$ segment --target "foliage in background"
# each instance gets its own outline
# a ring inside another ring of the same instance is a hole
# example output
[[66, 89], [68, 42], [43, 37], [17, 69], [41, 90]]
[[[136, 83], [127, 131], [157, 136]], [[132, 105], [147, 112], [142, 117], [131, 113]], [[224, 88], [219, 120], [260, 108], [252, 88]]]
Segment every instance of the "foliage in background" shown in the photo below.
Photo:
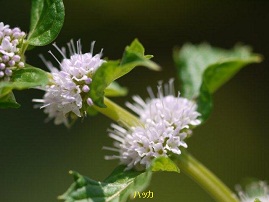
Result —
[[198, 45], [194, 45], [189, 43], [183, 46], [180, 50], [176, 49], [174, 51], [174, 59], [177, 66], [178, 76], [181, 81], [181, 92], [184, 97], [197, 100], [198, 106], [198, 111], [202, 114], [201, 118], [203, 122], [208, 118], [212, 110], [213, 101], [212, 100], [212, 94], [219, 88], [234, 76], [237, 72], [248, 64], [261, 62], [261, 56], [253, 53], [252, 52], [250, 47], [238, 45], [230, 50], [226, 50], [213, 47], [208, 44], [204, 43]]

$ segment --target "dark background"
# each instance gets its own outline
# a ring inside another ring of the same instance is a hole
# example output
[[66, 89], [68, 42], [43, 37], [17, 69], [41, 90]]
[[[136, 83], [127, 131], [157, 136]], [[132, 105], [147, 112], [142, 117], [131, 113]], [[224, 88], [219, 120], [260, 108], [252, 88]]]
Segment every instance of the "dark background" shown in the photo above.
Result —
[[[66, 16], [64, 27], [56, 41], [59, 46], [63, 46], [72, 38], [76, 40], [81, 37], [84, 51], [90, 51], [90, 42], [96, 40], [95, 52], [104, 47], [104, 56], [114, 60], [121, 57], [124, 47], [137, 37], [142, 42], [146, 49], [146, 53], [155, 55], [154, 60], [163, 67], [163, 72], [153, 72], [141, 67], [136, 68], [132, 73], [119, 80], [121, 84], [127, 86], [130, 92], [128, 98], [118, 98], [114, 100], [123, 106], [126, 100], [131, 100], [131, 95], [136, 94], [146, 97], [146, 86], [156, 86], [158, 80], [166, 81], [170, 78], [175, 76], [175, 70], [172, 58], [172, 50], [176, 45], [181, 46], [186, 42], [200, 43], [208, 40], [212, 45], [230, 49], [235, 43], [240, 42], [251, 45], [256, 53], [261, 53], [264, 57], [263, 63], [250, 65], [244, 69], [215, 94], [214, 98], [215, 108], [210, 120], [204, 125], [196, 129], [193, 136], [189, 141], [189, 151], [215, 173], [232, 189], [244, 177], [255, 177], [265, 180], [269, 180], [269, 152], [268, 148], [269, 142], [268, 133], [269, 129], [268, 88], [269, 28], [269, 1], [216, 1], [130, 0], [99, 1], [65, 0]], [[41, 110], [33, 109], [32, 98], [41, 98], [43, 93], [37, 90], [30, 90], [21, 92], [15, 92], [17, 99], [23, 106], [18, 110], [0, 110], [0, 202], [55, 202], [57, 195], [62, 194], [72, 182], [72, 178], [68, 175], [68, 171], [72, 169], [97, 180], [103, 180], [117, 165], [118, 161], [106, 161], [102, 158], [108, 152], [102, 150], [102, 145], [111, 145], [111, 141], [108, 137], [106, 131], [111, 121], [102, 115], [87, 118], [83, 121], [78, 121], [71, 129], [67, 129], [63, 126], [55, 126], [52, 122], [44, 123], [46, 116]], [[175, 201], [206, 202], [213, 201], [201, 188], [183, 174], [167, 173], [156, 173], [153, 178], [149, 189], [154, 192], [154, 201]], [[30, 1], [14, 0], [0, 0], [0, 20], [13, 27], [18, 26], [27, 31], [29, 26], [30, 14]], [[54, 50], [52, 46], [48, 46], [35, 49], [27, 53], [27, 62], [35, 66], [45, 68], [38, 56], [42, 52], [47, 58], [52, 58], [46, 53], [50, 49]]]

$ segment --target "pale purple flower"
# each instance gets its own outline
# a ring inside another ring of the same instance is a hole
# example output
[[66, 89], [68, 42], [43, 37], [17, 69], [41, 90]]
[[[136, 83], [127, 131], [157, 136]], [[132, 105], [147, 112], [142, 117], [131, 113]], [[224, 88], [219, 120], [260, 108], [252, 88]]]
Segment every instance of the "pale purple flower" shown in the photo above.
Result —
[[127, 165], [126, 170], [134, 168], [139, 170], [144, 169], [149, 167], [153, 159], [161, 156], [168, 157], [173, 154], [180, 155], [182, 147], [187, 148], [187, 145], [184, 141], [187, 136], [191, 133], [191, 128], [199, 124], [198, 116], [200, 115], [197, 111], [197, 106], [194, 102], [184, 98], [174, 96], [173, 80], [170, 80], [169, 84], [164, 84], [164, 92], [161, 84], [159, 88], [157, 96], [155, 97], [150, 88], [149, 92], [151, 99], [144, 101], [140, 96], [135, 96], [133, 97], [135, 104], [127, 103], [127, 106], [139, 115], [139, 118], [142, 124], [141, 126], [134, 126], [130, 128], [125, 128], [118, 125], [112, 124], [112, 130], [109, 130], [109, 136], [115, 140], [114, 145], [115, 148], [107, 147], [103, 147], [106, 149], [118, 152], [118, 155], [108, 156], [104, 157], [107, 159], [119, 159], [121, 164]]
[[127, 165], [126, 170], [134, 168], [138, 170], [142, 170], [149, 167], [151, 162], [153, 159], [161, 156], [166, 157], [173, 153], [177, 154], [181, 154], [180, 146], [187, 148], [187, 144], [184, 141], [186, 134], [173, 129], [173, 127], [169, 127], [163, 122], [156, 123], [148, 121], [144, 126], [138, 126], [127, 129], [115, 124], [111, 125], [112, 129], [108, 135], [115, 140], [114, 145], [115, 148], [108, 147], [104, 147], [104, 149], [115, 151], [119, 153], [118, 155], [106, 156], [105, 159], [119, 159], [121, 164]]
[[75, 46], [72, 40], [68, 45], [70, 56], [71, 57], [67, 57], [65, 48], [60, 49], [55, 43], [54, 46], [61, 54], [63, 56], [63, 60], [61, 62], [50, 52], [55, 59], [59, 63], [60, 69], [55, 68], [51, 63], [47, 61], [42, 57], [42, 59], [50, 70], [52, 75], [51, 84], [46, 86], [45, 90], [45, 94], [43, 99], [35, 99], [32, 101], [43, 103], [40, 108], [45, 108], [44, 112], [48, 114], [48, 119], [54, 119], [54, 124], [60, 124], [64, 123], [67, 127], [69, 125], [69, 121], [73, 115], [80, 117], [86, 114], [86, 108], [94, 104], [88, 94], [90, 90], [89, 84], [93, 81], [91, 78], [95, 72], [105, 61], [101, 59], [101, 53], [99, 54], [93, 55], [93, 49], [94, 43], [92, 43], [91, 52], [83, 54], [81, 45], [79, 40], [77, 41], [77, 45]]
[[127, 107], [134, 111], [138, 115], [142, 121], [147, 121], [145, 120], [150, 119], [156, 122], [165, 121], [168, 126], [172, 126], [175, 128], [180, 128], [180, 131], [183, 130], [187, 131], [189, 135], [191, 132], [191, 127], [198, 125], [202, 122], [198, 118], [199, 114], [197, 111], [197, 107], [196, 102], [180, 97], [179, 91], [177, 96], [175, 96], [173, 80], [171, 79], [168, 84], [165, 84], [163, 88], [162, 84], [158, 86], [158, 92], [156, 98], [154, 95], [151, 88], [148, 88], [148, 93], [149, 91], [150, 98], [145, 101], [139, 96], [133, 96], [134, 104], [128, 102], [126, 103]]
[[15, 69], [24, 67], [24, 63], [21, 56], [21, 47], [26, 34], [18, 28], [12, 28], [14, 29], [9, 28], [9, 25], [4, 25], [4, 23], [0, 21], [0, 81], [4, 80], [5, 81], [9, 81], [11, 76], [12, 76], [12, 71]]

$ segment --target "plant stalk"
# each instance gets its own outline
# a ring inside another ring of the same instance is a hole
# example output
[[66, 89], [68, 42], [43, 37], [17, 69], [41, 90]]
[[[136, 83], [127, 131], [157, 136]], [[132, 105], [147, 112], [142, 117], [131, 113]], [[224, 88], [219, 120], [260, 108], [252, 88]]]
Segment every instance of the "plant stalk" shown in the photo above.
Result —
[[128, 127], [131, 127], [139, 125], [143, 125], [136, 116], [135, 116], [123, 108], [118, 105], [107, 98], [105, 96], [104, 100], [104, 104], [108, 107], [104, 108], [101, 108], [95, 105], [94, 106], [95, 109], [101, 113], [105, 115], [116, 122], [120, 123]]
[[218, 202], [239, 202], [239, 200], [236, 195], [215, 175], [197, 160], [191, 155], [186, 151], [185, 151], [180, 155], [175, 157], [174, 161], [180, 169], [197, 183], [213, 198]]

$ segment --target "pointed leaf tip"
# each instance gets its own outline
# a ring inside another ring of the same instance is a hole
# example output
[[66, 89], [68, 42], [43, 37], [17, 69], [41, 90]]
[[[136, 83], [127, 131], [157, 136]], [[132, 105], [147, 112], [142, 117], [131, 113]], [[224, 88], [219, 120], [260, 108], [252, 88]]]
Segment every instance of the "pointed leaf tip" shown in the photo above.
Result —
[[160, 70], [160, 68], [157, 64], [147, 58], [149, 57], [144, 55], [144, 48], [138, 40], [134, 40], [131, 45], [126, 47], [121, 61], [108, 61], [102, 64], [97, 70], [93, 76], [92, 81], [90, 85], [91, 90], [89, 94], [95, 105], [102, 108], [106, 107], [104, 101], [105, 92], [108, 87], [112, 82], [128, 73], [136, 67], [139, 66], [144, 66], [152, 70]]

